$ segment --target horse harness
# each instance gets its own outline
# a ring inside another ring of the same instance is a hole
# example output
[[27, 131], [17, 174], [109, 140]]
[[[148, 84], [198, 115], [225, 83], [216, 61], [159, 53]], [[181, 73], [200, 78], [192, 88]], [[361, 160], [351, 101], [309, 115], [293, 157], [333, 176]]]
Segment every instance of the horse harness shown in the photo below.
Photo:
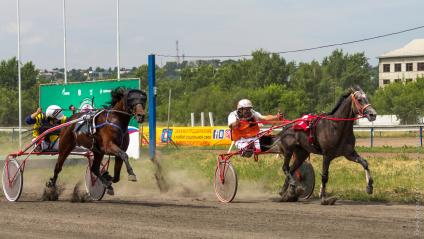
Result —
[[[73, 131], [76, 137], [79, 134], [85, 134], [90, 137], [92, 141], [92, 145], [90, 150], [99, 152], [99, 149], [95, 147], [96, 139], [95, 134], [97, 133], [97, 129], [101, 128], [107, 125], [111, 126], [119, 130], [120, 134], [123, 136], [129, 129], [123, 129], [118, 125], [114, 123], [109, 121], [109, 113], [112, 112], [128, 115], [131, 118], [131, 114], [123, 111], [108, 109], [103, 109], [101, 110], [88, 112], [84, 114], [84, 120], [80, 122], [76, 123], [76, 125]], [[100, 124], [96, 125], [96, 119], [102, 112], [106, 112], [106, 117], [105, 122]], [[120, 146], [122, 146], [123, 141], [123, 137], [121, 137], [121, 142]]]
[[[360, 118], [338, 118], [328, 117], [326, 114], [314, 115], [309, 114], [302, 117], [301, 121], [297, 122], [292, 126], [294, 130], [303, 131], [308, 133], [308, 142], [317, 150], [321, 153], [321, 148], [319, 144], [316, 139], [316, 127], [318, 123], [321, 119], [325, 119], [335, 121], [352, 121]], [[363, 97], [360, 91], [352, 92], [351, 97], [352, 102], [351, 108], [353, 113], [364, 117], [364, 113], [367, 107], [372, 105], [368, 103], [364, 105], [361, 105], [357, 98], [359, 97]], [[356, 113], [355, 111], [356, 108]]]

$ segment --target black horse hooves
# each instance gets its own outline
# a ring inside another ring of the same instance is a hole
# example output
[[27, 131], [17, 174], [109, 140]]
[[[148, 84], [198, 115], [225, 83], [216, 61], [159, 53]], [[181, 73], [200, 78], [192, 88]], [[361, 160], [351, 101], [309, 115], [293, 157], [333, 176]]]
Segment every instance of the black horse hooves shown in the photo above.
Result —
[[51, 179], [47, 182], [46, 183], [46, 187], [49, 188], [55, 188], [56, 186], [56, 182], [52, 179], [54, 178], [49, 178]]
[[331, 197], [329, 198], [321, 198], [321, 205], [334, 205], [337, 200], [337, 198], [335, 197]]
[[373, 195], [373, 186], [367, 186], [366, 191], [367, 193], [371, 195], [372, 193]]
[[298, 201], [298, 197], [295, 195], [290, 196], [286, 195], [285, 195], [281, 198], [280, 202], [296, 202]]
[[290, 185], [287, 191], [287, 188], [286, 191], [280, 191], [279, 193], [281, 197], [281, 202], [294, 202], [298, 201], [299, 197], [299, 196], [301, 193], [302, 189], [292, 185]]
[[106, 191], [108, 195], [112, 195], [113, 197], [114, 193], [114, 190], [112, 186], [110, 186], [106, 188]]
[[55, 184], [49, 184], [52, 182], [48, 182], [47, 184], [46, 182], [46, 186], [44, 189], [41, 199], [43, 201], [57, 201], [64, 190], [64, 188], [60, 186], [56, 186]]
[[92, 202], [92, 200], [90, 196], [87, 192], [80, 190], [81, 183], [77, 183], [74, 187], [73, 192], [71, 198], [71, 202], [74, 203], [79, 203]]
[[103, 178], [108, 181], [113, 181], [113, 177], [109, 175], [111, 174], [108, 173], [108, 171], [105, 171], [102, 175]]

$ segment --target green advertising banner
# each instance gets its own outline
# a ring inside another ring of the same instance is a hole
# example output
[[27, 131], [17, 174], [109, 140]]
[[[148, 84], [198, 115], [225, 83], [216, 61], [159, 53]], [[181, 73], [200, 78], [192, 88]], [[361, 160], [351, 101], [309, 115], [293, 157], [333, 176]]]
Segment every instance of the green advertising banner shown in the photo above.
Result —
[[[120, 80], [113, 80], [75, 83], [61, 84], [48, 84], [40, 85], [39, 94], [40, 94], [39, 101], [40, 108], [41, 107], [44, 113], [47, 107], [54, 104], [60, 106], [66, 116], [70, 116], [72, 113], [69, 109], [69, 105], [74, 105], [77, 111], [87, 109], [98, 108], [102, 108], [102, 105], [107, 105], [111, 100], [110, 91], [118, 87], [123, 87], [135, 89], [140, 89], [140, 79], [122, 79]], [[130, 125], [138, 127], [137, 122], [132, 118]]]

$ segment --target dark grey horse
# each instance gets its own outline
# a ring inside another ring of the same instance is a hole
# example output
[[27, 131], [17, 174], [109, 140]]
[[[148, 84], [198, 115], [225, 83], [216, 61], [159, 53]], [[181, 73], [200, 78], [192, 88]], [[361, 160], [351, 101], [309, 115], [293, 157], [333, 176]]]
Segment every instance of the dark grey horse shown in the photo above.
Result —
[[[366, 192], [371, 195], [373, 191], [373, 182], [367, 161], [358, 154], [355, 149], [355, 137], [353, 131], [354, 118], [358, 116], [364, 116], [370, 121], [375, 121], [377, 113], [371, 106], [366, 95], [358, 85], [349, 89], [347, 93], [341, 96], [340, 100], [331, 112], [327, 114], [317, 116], [312, 125], [312, 133], [301, 131], [296, 131], [291, 127], [284, 129], [279, 135], [280, 143], [279, 141], [280, 152], [283, 152], [284, 159], [283, 170], [286, 176], [286, 180], [279, 194], [288, 201], [298, 200], [295, 192], [296, 188], [296, 182], [293, 174], [308, 157], [311, 153], [323, 155], [322, 176], [322, 183], [320, 191], [321, 204], [325, 205], [335, 203], [335, 198], [327, 200], [325, 191], [327, 182], [329, 177], [329, 167], [332, 160], [337, 157], [344, 156], [349, 160], [361, 164], [365, 171], [367, 184]], [[289, 167], [290, 160], [294, 154], [294, 163]], [[312, 135], [313, 141], [310, 140]]]

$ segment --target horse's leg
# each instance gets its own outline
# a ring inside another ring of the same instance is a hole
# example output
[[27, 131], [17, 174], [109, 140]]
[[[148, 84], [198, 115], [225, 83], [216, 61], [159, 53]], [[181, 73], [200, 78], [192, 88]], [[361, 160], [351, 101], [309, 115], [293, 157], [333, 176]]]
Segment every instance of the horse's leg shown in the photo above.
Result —
[[292, 151], [288, 152], [284, 152], [284, 162], [282, 168], [283, 171], [286, 177], [285, 182], [280, 190], [279, 194], [280, 194], [282, 197], [287, 189], [287, 185], [289, 188], [289, 193], [294, 194], [296, 186], [296, 181], [294, 177], [290, 173], [290, 161], [293, 154], [293, 152]]
[[75, 147], [75, 143], [74, 140], [70, 140], [71, 142], [64, 144], [66, 143], [61, 143], [59, 146], [59, 153], [57, 161], [55, 166], [53, 178], [52, 176], [47, 184], [48, 187], [55, 187], [58, 176], [62, 169], [64, 163], [66, 159], [74, 148]]
[[100, 169], [101, 163], [103, 159], [104, 155], [103, 153], [95, 152], [94, 153], [94, 159], [90, 170], [92, 171], [95, 176], [97, 176], [97, 177], [106, 188], [109, 195], [114, 195], [114, 190], [112, 186], [112, 178], [107, 171], [102, 174], [100, 174]]
[[321, 204], [324, 205], [334, 204], [336, 199], [334, 198], [329, 201], [330, 200], [326, 200], [326, 194], [325, 189], [326, 191], [326, 185], [328, 181], [329, 173], [329, 167], [331, 162], [334, 158], [335, 157], [328, 156], [324, 156], [322, 170], [322, 182], [319, 196], [321, 200]]
[[307, 158], [309, 156], [309, 152], [301, 149], [297, 150], [294, 152], [295, 157], [294, 161], [290, 168], [290, 174], [294, 175], [293, 174], [303, 163]]
[[123, 150], [113, 143], [110, 143], [109, 146], [108, 150], [107, 148], [108, 153], [114, 154], [116, 156], [122, 159], [126, 166], [128, 174], [128, 180], [131, 181], [137, 181], [136, 175], [135, 175], [133, 170], [129, 162], [128, 157], [128, 156]]
[[366, 191], [368, 194], [372, 194], [373, 192], [373, 181], [368, 165], [367, 161], [364, 159], [354, 150], [354, 151], [349, 154], [345, 156], [348, 160], [358, 163], [362, 165], [365, 171], [366, 177], [367, 186]]
[[310, 153], [308, 151], [301, 149], [297, 149], [294, 154], [294, 161], [292, 165], [290, 167], [290, 174], [293, 176], [296, 171], [297, 170], [298, 170], [303, 163], [308, 157]]
[[99, 178], [103, 185], [104, 185], [107, 187], [109, 187], [112, 183], [112, 177], [106, 172], [102, 174], [100, 172], [100, 168], [102, 160], [104, 156], [104, 153], [94, 152], [94, 157], [93, 162], [90, 169], [93, 174]]
[[114, 174], [112, 182], [115, 183], [119, 182], [120, 180], [120, 173], [122, 166], [123, 162], [122, 158], [121, 158], [117, 156], [115, 156], [115, 157]]

